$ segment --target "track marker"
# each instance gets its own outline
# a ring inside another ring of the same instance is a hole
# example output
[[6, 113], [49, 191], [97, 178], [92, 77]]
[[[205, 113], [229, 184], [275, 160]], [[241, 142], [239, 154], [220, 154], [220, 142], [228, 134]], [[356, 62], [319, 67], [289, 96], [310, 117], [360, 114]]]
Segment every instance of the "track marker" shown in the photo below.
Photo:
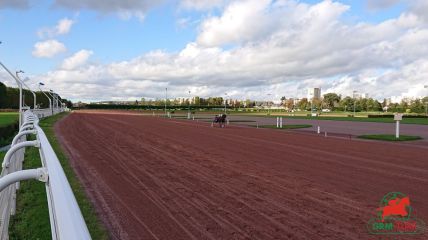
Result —
[[320, 126], [318, 126], [317, 129], [317, 134], [320, 134]]
[[327, 132], [325, 132], [325, 137], [327, 137]]

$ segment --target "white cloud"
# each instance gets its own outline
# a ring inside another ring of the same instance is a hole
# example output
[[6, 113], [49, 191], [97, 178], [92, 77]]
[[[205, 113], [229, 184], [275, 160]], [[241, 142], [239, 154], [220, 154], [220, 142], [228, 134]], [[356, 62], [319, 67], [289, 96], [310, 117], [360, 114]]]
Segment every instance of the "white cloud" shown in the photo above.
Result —
[[228, 2], [230, 2], [230, 0], [181, 0], [180, 5], [182, 8], [187, 9], [201, 10], [205, 10], [222, 6]]
[[410, 9], [411, 11], [428, 22], [428, 1], [424, 0], [412, 0], [414, 1], [409, 1]]
[[319, 26], [326, 27], [330, 27], [335, 24], [339, 17], [350, 8], [340, 3], [327, 0], [312, 6], [307, 4], [297, 3], [293, 1], [252, 0], [251, 0], [237, 1], [227, 6], [221, 16], [209, 18], [202, 22], [200, 29], [200, 33], [197, 39], [198, 43], [205, 46], [217, 46], [227, 44], [240, 44], [251, 41], [255, 41], [272, 37], [272, 35], [282, 30], [283, 38], [291, 36], [296, 30], [309, 32], [311, 30], [302, 28], [303, 27], [311, 28], [314, 30], [320, 30]]
[[69, 33], [70, 30], [72, 25], [74, 24], [74, 21], [67, 18], [66, 18], [59, 20], [57, 27], [56, 25], [57, 33], [60, 35]]
[[33, 53], [32, 51], [33, 56], [41, 58], [51, 58], [57, 55], [66, 51], [66, 48], [64, 44], [56, 40], [46, 40], [48, 41], [38, 42], [34, 45]]
[[201, 24], [201, 32], [198, 38], [198, 43], [208, 46], [215, 46], [230, 43], [238, 43], [242, 40], [243, 41], [255, 38], [256, 37], [265, 35], [273, 27], [269, 21], [270, 19], [264, 14], [264, 10], [270, 5], [270, 0], [245, 0], [247, 1], [235, 2], [228, 6], [221, 17], [213, 17], [206, 20]]
[[38, 31], [37, 34], [40, 38], [52, 38], [56, 36], [61, 35], [68, 34], [70, 31], [72, 26], [75, 22], [76, 21], [66, 18], [62, 18], [64, 19], [59, 20], [56, 26], [52, 28], [43, 28]]
[[92, 51], [83, 49], [77, 52], [68, 58], [64, 59], [64, 60], [61, 66], [61, 69], [68, 70], [73, 70], [84, 65], [93, 53]]
[[[65, 64], [66, 59], [61, 68], [39, 76], [37, 81], [42, 81], [59, 87], [67, 98], [86, 100], [121, 99], [148, 97], [163, 97], [165, 86], [173, 97], [186, 97], [189, 89], [202, 97], [213, 96], [223, 96], [225, 92], [235, 98], [266, 99], [266, 93], [272, 93], [272, 98], [305, 96], [307, 87], [321, 86], [324, 93], [332, 90], [345, 95], [354, 90], [366, 92], [375, 97], [422, 94], [412, 89], [425, 83], [428, 78], [428, 45], [428, 29], [421, 16], [411, 12], [403, 13], [398, 17], [376, 24], [362, 23], [350, 24], [342, 21], [341, 16], [348, 11], [349, 7], [343, 4], [327, 0], [312, 5], [289, 0], [266, 1], [247, 0], [233, 3], [225, 7], [220, 16], [210, 16], [200, 25], [200, 33], [195, 42], [187, 44], [185, 48], [178, 52], [154, 51], [126, 61], [103, 64], [86, 63], [87, 57], [75, 55], [69, 59], [85, 59], [76, 64]], [[223, 48], [228, 44], [233, 44], [233, 48]]]

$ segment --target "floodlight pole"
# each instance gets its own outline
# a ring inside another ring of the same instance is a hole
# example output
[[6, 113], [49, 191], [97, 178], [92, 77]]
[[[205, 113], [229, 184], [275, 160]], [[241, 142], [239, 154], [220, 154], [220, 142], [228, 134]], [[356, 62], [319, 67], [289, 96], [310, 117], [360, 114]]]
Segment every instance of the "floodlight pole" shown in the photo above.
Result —
[[189, 92], [189, 97], [188, 112], [188, 119], [190, 119], [190, 114], [191, 116], [190, 112], [190, 108], [191, 94], [190, 96], [191, 92], [189, 89], [188, 94]]
[[22, 85], [22, 82], [17, 74], [19, 73], [23, 73], [23, 72], [21, 69], [20, 71], [16, 71], [15, 76], [16, 77], [14, 77], [18, 84], [19, 88], [20, 95], [19, 98], [19, 121], [20, 129], [23, 121], [22, 120], [23, 115], [22, 117], [23, 96]]
[[39, 84], [39, 90], [48, 98], [49, 102], [49, 107], [52, 113], [53, 116], [52, 100], [51, 102], [51, 100], [46, 93], [42, 90], [40, 86], [44, 84], [40, 83]]
[[[428, 101], [426, 102], [425, 102], [426, 116], [428, 116]], [[428, 88], [428, 85], [426, 85], [425, 84], [424, 89]]]
[[353, 117], [355, 117], [356, 111], [356, 102], [355, 93], [358, 91], [353, 91], [353, 97], [354, 103], [353, 110], [354, 114], [353, 112]]
[[[13, 77], [16, 82], [19, 88], [20, 93], [19, 100], [19, 127], [21, 127], [22, 123], [22, 118], [21, 114], [22, 110], [22, 85], [19, 80], [0, 60], [0, 65]], [[0, 43], [1, 45], [1, 41]]]
[[165, 118], [167, 115], [167, 90], [169, 89], [165, 88]]
[[310, 101], [311, 105], [310, 108], [311, 114], [311, 118], [313, 115], [313, 106], [314, 94], [314, 90], [310, 91], [312, 92], [309, 92], [310, 99], [311, 103]]
[[227, 113], [227, 95], [229, 94], [225, 93], [225, 97], [224, 102], [225, 102], [224, 109], [226, 115]]
[[[8, 72], [10, 76], [12, 76], [16, 82], [19, 88], [20, 93], [19, 100], [19, 128], [21, 128], [22, 122], [22, 89], [22, 84], [20, 82], [12, 72], [0, 61], [0, 65]], [[1, 44], [2, 44], [1, 40], [0, 43]]]
[[34, 105], [33, 109], [36, 109], [36, 100], [37, 98], [35, 92], [31, 90], [31, 89], [25, 82], [26, 79], [29, 79], [27, 78], [23, 80], [17, 75], [18, 78], [22, 83], [33, 95]]
[[52, 116], [54, 113], [54, 108], [56, 108], [55, 103], [56, 102], [55, 95], [54, 95], [52, 90], [51, 89], [48, 93], [52, 98]]
[[54, 96], [54, 104], [56, 109], [58, 110], [58, 97], [56, 93], [52, 91], [52, 95]]

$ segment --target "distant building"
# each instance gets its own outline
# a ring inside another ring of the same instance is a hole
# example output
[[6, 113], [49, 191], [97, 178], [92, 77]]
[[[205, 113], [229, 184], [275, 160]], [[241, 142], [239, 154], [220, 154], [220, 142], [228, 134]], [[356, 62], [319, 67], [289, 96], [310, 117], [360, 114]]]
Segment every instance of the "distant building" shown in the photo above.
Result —
[[369, 94], [367, 93], [360, 93], [354, 92], [353, 94], [353, 98], [358, 99], [367, 99], [369, 98]]
[[307, 99], [310, 100], [312, 99], [319, 100], [321, 99], [321, 88], [309, 88], [308, 90]]
[[407, 103], [408, 104], [412, 104], [410, 103], [417, 98], [414, 97], [403, 97], [401, 101]]
[[390, 98], [386, 98], [385, 101], [385, 105], [388, 106], [392, 104], [392, 99]]

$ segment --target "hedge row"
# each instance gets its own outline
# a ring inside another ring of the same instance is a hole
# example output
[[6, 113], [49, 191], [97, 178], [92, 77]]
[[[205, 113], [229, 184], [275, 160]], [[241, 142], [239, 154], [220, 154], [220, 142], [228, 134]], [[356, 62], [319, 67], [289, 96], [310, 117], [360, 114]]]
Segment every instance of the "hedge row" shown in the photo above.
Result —
[[[368, 115], [368, 118], [394, 118], [394, 115], [392, 114], [385, 114], [381, 115]], [[428, 118], [428, 116], [420, 115], [403, 115], [403, 118]]]
[[[92, 109], [126, 109], [130, 110], [130, 109], [151, 110], [162, 110], [166, 107], [165, 106], [161, 106], [141, 105], [123, 105], [103, 104], [88, 104], [83, 108]], [[223, 106], [190, 106], [191, 109], [222, 109], [225, 107]], [[177, 110], [186, 110], [190, 107], [188, 106], [167, 106], [166, 108], [170, 110], [170, 109]], [[229, 106], [226, 108], [230, 108]]]
[[0, 146], [6, 145], [9, 144], [18, 130], [19, 128], [19, 123], [15, 123], [13, 124], [1, 127], [0, 128]]

